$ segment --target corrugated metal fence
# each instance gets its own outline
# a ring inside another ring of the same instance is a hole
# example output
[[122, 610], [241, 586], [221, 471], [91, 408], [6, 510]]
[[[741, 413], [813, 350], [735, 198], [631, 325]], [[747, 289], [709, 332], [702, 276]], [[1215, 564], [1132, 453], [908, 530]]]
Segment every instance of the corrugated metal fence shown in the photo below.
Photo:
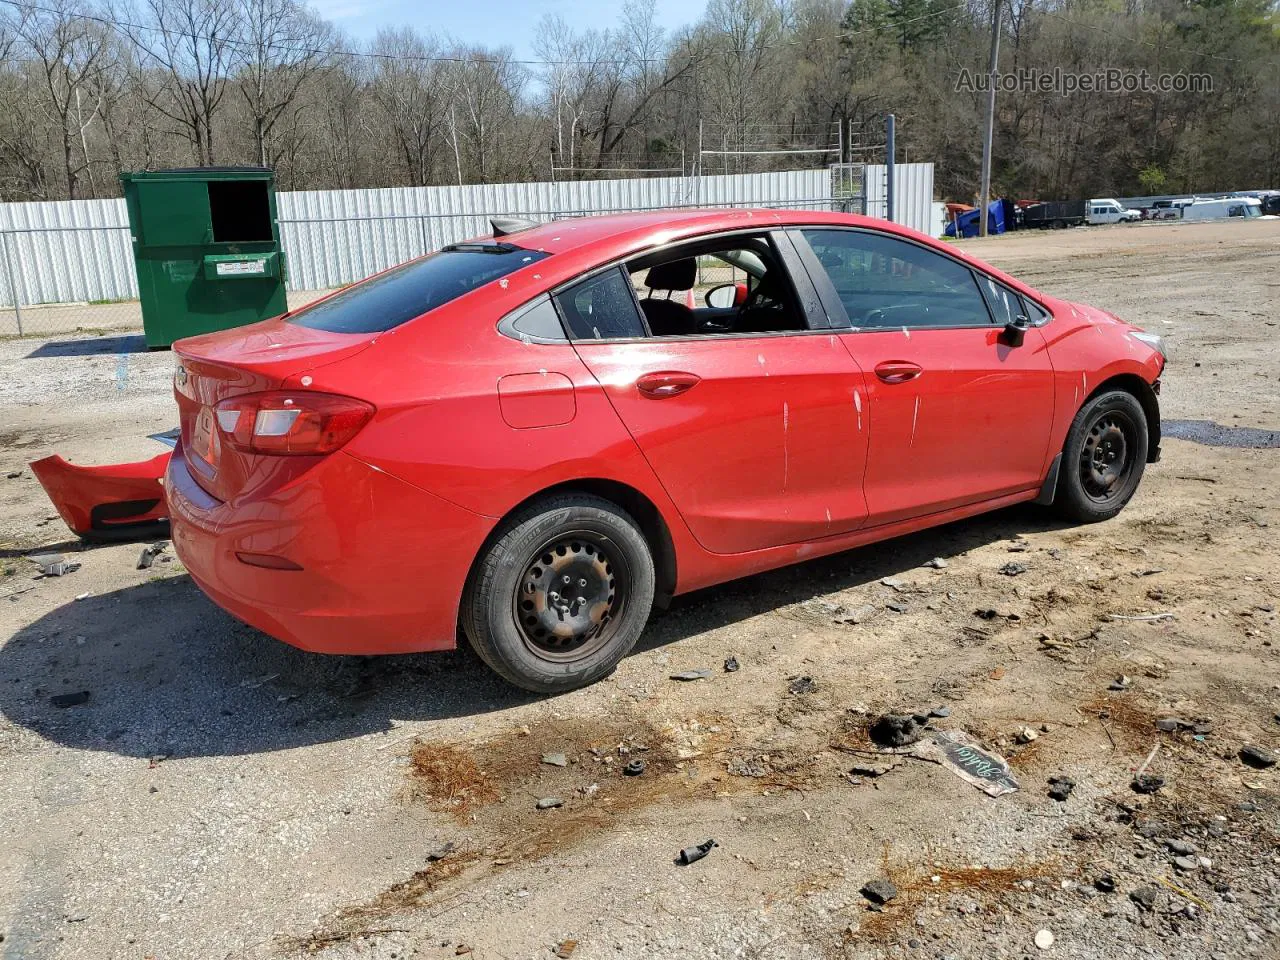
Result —
[[[302, 291], [319, 291], [345, 284], [452, 242], [486, 233], [489, 215], [522, 215], [541, 219], [623, 211], [699, 206], [847, 209], [850, 202], [833, 199], [831, 172], [822, 169], [741, 175], [354, 190], [281, 192], [276, 199], [292, 302], [306, 299]], [[0, 204], [0, 334], [128, 327], [140, 325], [130, 233], [123, 199]], [[898, 165], [895, 220], [928, 232], [933, 185], [933, 164]], [[886, 167], [867, 166], [865, 180], [865, 213], [883, 217]]]

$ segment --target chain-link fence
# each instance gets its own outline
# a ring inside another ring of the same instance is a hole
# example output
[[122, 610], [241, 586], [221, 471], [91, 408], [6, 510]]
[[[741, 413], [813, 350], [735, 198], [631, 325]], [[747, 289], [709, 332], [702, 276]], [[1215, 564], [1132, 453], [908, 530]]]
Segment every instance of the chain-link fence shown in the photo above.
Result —
[[[804, 171], [805, 179], [767, 179], [778, 175], [730, 177], [687, 178], [693, 185], [655, 202], [623, 181], [593, 183], [559, 195], [546, 194], [545, 185], [500, 185], [466, 197], [461, 209], [426, 212], [396, 210], [408, 191], [346, 191], [329, 193], [281, 194], [280, 232], [285, 259], [289, 308], [294, 309], [333, 289], [454, 242], [489, 233], [489, 216], [521, 216], [544, 221], [605, 213], [690, 208], [785, 208], [881, 214], [877, 198], [855, 184], [848, 171], [841, 171], [839, 184], [825, 182], [827, 171]], [[105, 333], [140, 329], [142, 323], [130, 230], [126, 222], [102, 224], [21, 226], [0, 220], [0, 336]], [[526, 188], [530, 204], [513, 203], [521, 194], [506, 195], [514, 188]], [[932, 190], [932, 165], [919, 165], [930, 169], [926, 191]], [[432, 206], [453, 206], [432, 197]]]

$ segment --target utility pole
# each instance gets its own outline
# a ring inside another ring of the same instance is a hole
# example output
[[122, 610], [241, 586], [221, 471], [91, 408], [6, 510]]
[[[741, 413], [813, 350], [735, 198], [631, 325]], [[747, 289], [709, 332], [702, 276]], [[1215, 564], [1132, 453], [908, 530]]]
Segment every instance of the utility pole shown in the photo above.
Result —
[[886, 219], [891, 222], [895, 222], [895, 189], [896, 167], [896, 143], [895, 139], [896, 119], [893, 114], [888, 114], [886, 120]]
[[988, 75], [989, 85], [982, 158], [981, 181], [979, 203], [979, 235], [985, 238], [988, 234], [988, 212], [991, 175], [996, 95], [996, 75], [998, 66], [1001, 8], [1002, 0], [993, 0], [992, 28]]

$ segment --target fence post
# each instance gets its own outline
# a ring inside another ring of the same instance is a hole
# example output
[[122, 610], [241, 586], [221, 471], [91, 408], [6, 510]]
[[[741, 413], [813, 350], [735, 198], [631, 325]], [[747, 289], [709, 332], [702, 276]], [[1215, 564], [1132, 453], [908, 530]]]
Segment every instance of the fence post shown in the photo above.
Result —
[[13, 300], [18, 336], [23, 334], [22, 318], [19, 301], [19, 296], [16, 284], [15, 277], [9, 253], [8, 236], [7, 232], [0, 232], [0, 249], [2, 249], [8, 286]]

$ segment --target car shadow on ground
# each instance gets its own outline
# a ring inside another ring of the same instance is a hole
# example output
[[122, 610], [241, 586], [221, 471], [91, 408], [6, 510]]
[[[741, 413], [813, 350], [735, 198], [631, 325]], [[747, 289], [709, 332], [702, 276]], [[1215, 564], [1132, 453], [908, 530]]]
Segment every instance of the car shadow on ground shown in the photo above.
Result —
[[[336, 741], [392, 729], [396, 721], [475, 716], [539, 700], [498, 680], [464, 644], [456, 652], [388, 657], [344, 657], [309, 654], [276, 641], [218, 611], [185, 576], [159, 580], [63, 605], [18, 631], [0, 650], [0, 715], [44, 738], [66, 746], [138, 757], [238, 756]], [[636, 649], [647, 651], [784, 606], [908, 572], [934, 557], [952, 558], [975, 547], [1055, 524], [1047, 510], [1015, 508], [713, 588], [677, 599], [670, 610], [654, 617]], [[88, 692], [88, 701], [63, 708], [54, 703], [59, 695]]]
[[125, 353], [145, 353], [149, 350], [144, 335], [118, 335], [50, 341], [42, 344], [37, 348], [26, 355], [26, 359], [76, 357], [96, 355], [115, 355]]

